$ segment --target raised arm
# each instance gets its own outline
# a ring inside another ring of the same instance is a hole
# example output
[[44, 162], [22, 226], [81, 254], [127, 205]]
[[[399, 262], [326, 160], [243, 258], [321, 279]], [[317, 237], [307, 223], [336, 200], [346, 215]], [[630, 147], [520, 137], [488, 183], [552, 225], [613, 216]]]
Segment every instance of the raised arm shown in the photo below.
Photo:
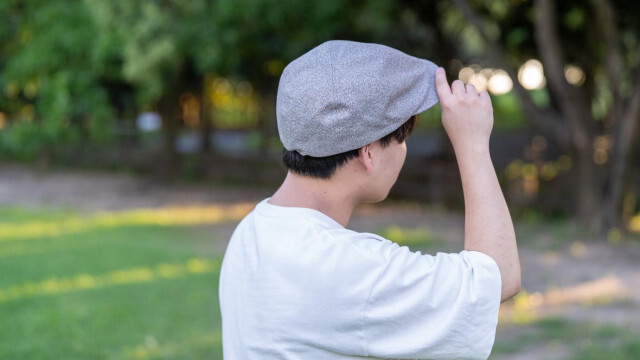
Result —
[[512, 297], [520, 291], [521, 273], [513, 224], [489, 154], [489, 139], [493, 125], [493, 111], [490, 98], [486, 90], [479, 94], [474, 86], [470, 84], [465, 85], [460, 80], [456, 80], [449, 86], [443, 68], [436, 70], [436, 86], [442, 109], [442, 123], [453, 145], [460, 171], [463, 187], [465, 206], [465, 249], [485, 253], [495, 260], [501, 272], [502, 286], [502, 302]]

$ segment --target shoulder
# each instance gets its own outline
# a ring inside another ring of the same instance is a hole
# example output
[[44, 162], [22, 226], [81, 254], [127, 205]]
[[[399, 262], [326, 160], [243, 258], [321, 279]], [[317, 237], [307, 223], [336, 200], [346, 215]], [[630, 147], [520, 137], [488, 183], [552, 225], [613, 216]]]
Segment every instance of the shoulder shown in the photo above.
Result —
[[399, 245], [377, 234], [365, 232], [359, 232], [348, 229], [333, 229], [326, 232], [324, 237], [337, 242], [348, 248], [352, 251], [364, 255], [373, 256], [385, 264]]

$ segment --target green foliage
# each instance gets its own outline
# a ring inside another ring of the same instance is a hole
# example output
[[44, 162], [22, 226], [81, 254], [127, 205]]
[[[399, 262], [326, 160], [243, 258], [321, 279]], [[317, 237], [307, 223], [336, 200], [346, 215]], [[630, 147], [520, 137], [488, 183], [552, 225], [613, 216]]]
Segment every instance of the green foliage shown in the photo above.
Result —
[[584, 10], [578, 7], [574, 7], [567, 12], [564, 18], [564, 24], [569, 28], [575, 30], [579, 29], [583, 27], [586, 20], [586, 15]]
[[121, 64], [119, 76], [135, 85], [141, 104], [157, 101], [177, 75], [185, 54], [182, 48], [187, 44], [189, 33], [185, 34], [185, 25], [189, 17], [194, 15], [198, 10], [195, 4], [201, 4], [201, 1], [170, 1], [161, 3], [145, 1], [141, 2], [109, 2], [93, 0], [86, 0], [84, 3], [96, 25], [96, 53], [115, 60]]
[[499, 130], [505, 130], [519, 128], [526, 124], [519, 99], [512, 91], [503, 95], [492, 96], [492, 103], [494, 111], [494, 129]]
[[[323, 41], [336, 38], [389, 44], [416, 55], [436, 60], [459, 58], [470, 62], [483, 55], [485, 48], [478, 34], [452, 3], [441, 1], [419, 3], [376, 0], [357, 2], [342, 0], [315, 1], [291, 0], [276, 2], [265, 0], [169, 0], [165, 1], [37, 0], [5, 0], [0, 5], [0, 110], [8, 120], [8, 126], [0, 130], [0, 152], [30, 158], [41, 152], [50, 153], [63, 146], [106, 140], [113, 136], [114, 117], [131, 117], [143, 110], [160, 108], [163, 101], [176, 102], [185, 91], [201, 96], [216, 78], [227, 78], [231, 83], [250, 82], [256, 101], [248, 116], [236, 109], [226, 121], [218, 120], [224, 128], [243, 128], [271, 119], [259, 101], [272, 98], [276, 91], [279, 76], [287, 63]], [[532, 2], [493, 1], [479, 0], [473, 4], [487, 19], [486, 29], [490, 37], [504, 44], [513, 65], [536, 56], [532, 28]], [[568, 44], [569, 59], [580, 65], [585, 65], [585, 54], [594, 53], [586, 27], [593, 16], [588, 6], [576, 1], [557, 4], [563, 42]], [[512, 128], [523, 125], [522, 111], [513, 94], [493, 97], [497, 128]], [[637, 33], [629, 30], [634, 18], [631, 11], [621, 15], [622, 46], [627, 52], [626, 62], [637, 61]], [[611, 101], [604, 82], [595, 82], [598, 94], [593, 111], [601, 114]], [[439, 112], [435, 110], [424, 115], [429, 125], [425, 129], [439, 128]], [[549, 95], [544, 90], [531, 94], [540, 105], [550, 104]], [[211, 98], [200, 109], [209, 109]], [[587, 77], [594, 75], [587, 68]], [[446, 42], [457, 40], [455, 46]]]
[[[294, 0], [275, 2], [263, 0], [223, 0], [215, 1], [193, 0], [173, 0], [162, 2], [107, 2], [96, 0], [84, 0], [98, 29], [95, 45], [98, 54], [119, 58], [122, 62], [122, 77], [136, 85], [141, 103], [155, 102], [174, 82], [184, 67], [193, 66], [196, 74], [203, 75], [207, 73], [248, 78], [259, 88], [274, 85], [284, 64], [321, 42], [341, 34], [370, 33], [381, 35], [392, 26], [386, 13], [393, 6], [393, 2], [386, 0], [370, 1], [362, 5], [356, 5], [344, 0], [313, 2]], [[355, 15], [355, 21], [350, 18], [346, 14]], [[274, 62], [281, 64], [273, 68]]]
[[51, 2], [31, 0], [22, 3], [16, 2], [6, 4], [0, 8], [2, 19], [10, 19], [11, 26], [4, 26], [0, 32], [3, 41], [0, 45], [7, 55], [2, 61], [0, 85], [5, 91], [4, 105], [10, 110], [16, 111], [8, 129], [2, 130], [2, 144], [0, 148], [3, 152], [30, 158], [42, 151], [51, 151], [64, 144], [79, 141], [82, 133], [93, 142], [108, 137], [104, 123], [111, 115], [106, 93], [100, 82], [100, 67], [96, 66], [102, 60], [87, 55], [91, 48], [96, 31], [81, 0], [70, 0]]
[[69, 130], [68, 125], [62, 124], [54, 120], [45, 121], [40, 124], [33, 121], [20, 121], [14, 124], [9, 131], [0, 133], [0, 138], [2, 141], [0, 151], [19, 159], [28, 160], [32, 159], [46, 149], [50, 149], [60, 143], [68, 141], [74, 142], [79, 138], [77, 129], [71, 128]]

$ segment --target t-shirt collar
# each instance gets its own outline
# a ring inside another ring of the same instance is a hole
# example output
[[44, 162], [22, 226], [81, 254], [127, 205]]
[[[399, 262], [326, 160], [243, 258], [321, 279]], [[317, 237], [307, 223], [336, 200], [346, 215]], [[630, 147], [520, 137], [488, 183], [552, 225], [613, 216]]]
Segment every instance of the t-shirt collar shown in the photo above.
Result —
[[313, 219], [334, 227], [345, 228], [341, 224], [322, 212], [314, 209], [302, 207], [290, 207], [275, 205], [269, 203], [270, 197], [268, 197], [257, 204], [255, 210], [262, 215], [275, 216], [282, 216], [287, 217], [305, 215]]

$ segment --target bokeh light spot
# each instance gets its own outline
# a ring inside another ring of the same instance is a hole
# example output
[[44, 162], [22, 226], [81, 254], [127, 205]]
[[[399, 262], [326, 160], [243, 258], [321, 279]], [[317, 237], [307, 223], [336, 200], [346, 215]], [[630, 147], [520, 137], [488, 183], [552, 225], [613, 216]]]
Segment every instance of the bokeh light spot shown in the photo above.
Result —
[[542, 63], [540, 61], [533, 59], [526, 61], [519, 69], [518, 74], [518, 80], [522, 85], [525, 89], [531, 90], [540, 89], [544, 87], [545, 81]]

